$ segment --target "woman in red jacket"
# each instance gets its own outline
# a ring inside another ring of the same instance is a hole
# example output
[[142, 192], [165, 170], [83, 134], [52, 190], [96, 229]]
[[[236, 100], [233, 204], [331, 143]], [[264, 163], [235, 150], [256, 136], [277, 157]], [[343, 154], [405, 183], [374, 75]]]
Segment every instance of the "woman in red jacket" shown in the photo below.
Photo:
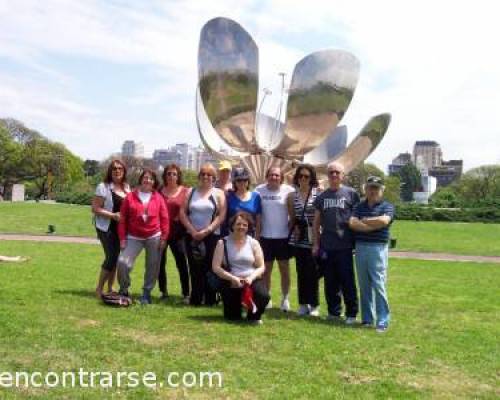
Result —
[[168, 213], [162, 196], [157, 192], [158, 182], [156, 175], [151, 169], [145, 169], [139, 177], [139, 187], [127, 195], [122, 204], [120, 212], [121, 217], [118, 228], [121, 251], [118, 262], [118, 279], [120, 286], [120, 294], [127, 296], [130, 283], [130, 274], [136, 258], [144, 248], [146, 252], [146, 257], [143, 292], [140, 302], [142, 304], [151, 304], [151, 292], [155, 285], [158, 276], [161, 252], [165, 246], [169, 232], [169, 222]]

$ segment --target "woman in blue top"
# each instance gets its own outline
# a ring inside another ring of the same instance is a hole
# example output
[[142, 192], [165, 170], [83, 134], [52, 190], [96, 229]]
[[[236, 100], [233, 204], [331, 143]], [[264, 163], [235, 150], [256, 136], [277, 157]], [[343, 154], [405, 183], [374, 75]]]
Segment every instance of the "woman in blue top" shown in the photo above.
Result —
[[238, 167], [233, 169], [232, 176], [233, 190], [228, 192], [227, 197], [227, 216], [226, 221], [228, 221], [239, 211], [244, 211], [251, 215], [255, 223], [255, 229], [248, 233], [258, 239], [260, 231], [262, 209], [260, 196], [257, 192], [249, 190], [250, 184], [250, 176], [248, 170], [243, 167]]

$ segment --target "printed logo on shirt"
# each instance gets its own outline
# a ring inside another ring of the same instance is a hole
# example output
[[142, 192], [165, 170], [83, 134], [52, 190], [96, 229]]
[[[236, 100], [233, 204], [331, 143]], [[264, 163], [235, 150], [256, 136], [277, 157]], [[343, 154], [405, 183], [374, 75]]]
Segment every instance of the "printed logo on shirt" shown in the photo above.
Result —
[[282, 197], [281, 195], [261, 195], [261, 199], [267, 201], [280, 201]]
[[323, 202], [323, 208], [324, 210], [332, 208], [338, 208], [345, 209], [345, 203], [347, 199], [344, 197], [340, 198], [333, 198], [335, 199], [329, 198], [325, 198]]

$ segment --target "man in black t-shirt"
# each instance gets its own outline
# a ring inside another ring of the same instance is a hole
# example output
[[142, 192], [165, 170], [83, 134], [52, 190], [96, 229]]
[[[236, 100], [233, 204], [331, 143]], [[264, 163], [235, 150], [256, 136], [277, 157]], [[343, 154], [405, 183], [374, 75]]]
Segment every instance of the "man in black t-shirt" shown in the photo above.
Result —
[[313, 232], [313, 255], [321, 257], [324, 264], [325, 295], [328, 306], [328, 319], [333, 320], [340, 319], [342, 310], [341, 303], [341, 294], [344, 300], [345, 308], [346, 324], [351, 324], [355, 322], [358, 309], [357, 293], [353, 267], [353, 253], [354, 241], [353, 234], [349, 227], [349, 220], [355, 207], [360, 201], [359, 196], [355, 190], [341, 184], [344, 177], [344, 168], [342, 164], [335, 162], [328, 164], [328, 178], [330, 187], [317, 197], [314, 204], [316, 210], [314, 219]]

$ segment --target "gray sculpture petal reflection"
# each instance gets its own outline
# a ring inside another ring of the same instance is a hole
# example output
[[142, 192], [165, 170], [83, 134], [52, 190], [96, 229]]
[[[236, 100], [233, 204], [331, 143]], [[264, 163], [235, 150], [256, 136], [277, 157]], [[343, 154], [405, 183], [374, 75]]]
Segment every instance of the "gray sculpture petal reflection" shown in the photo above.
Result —
[[259, 151], [255, 136], [255, 119], [257, 103], [258, 83], [258, 50], [257, 46], [251, 37], [238, 23], [226, 18], [216, 18], [207, 22], [201, 31], [198, 55], [199, 85], [201, 98], [209, 120], [222, 139], [230, 146], [239, 152], [254, 152]]
[[268, 152], [274, 149], [281, 141], [284, 135], [284, 125], [283, 123], [268, 115], [262, 113], [258, 113], [256, 121], [256, 136], [257, 142], [259, 147]]
[[301, 60], [295, 67], [289, 92], [285, 132], [283, 140], [273, 151], [273, 155], [289, 158], [299, 158], [319, 145], [338, 124], [344, 115], [349, 105], [358, 81], [360, 67], [358, 59], [350, 53], [339, 50], [323, 50], [309, 55]]
[[196, 103], [195, 107], [196, 111], [196, 121], [199, 134], [201, 140], [206, 149], [218, 159], [228, 159], [232, 161], [237, 161], [245, 154], [239, 154], [229, 155], [216, 150], [216, 148], [220, 148], [221, 140], [217, 133], [214, 129], [206, 114], [200, 95], [199, 88], [196, 91]]
[[244, 166], [249, 170], [250, 174], [255, 180], [258, 185], [266, 181], [265, 172], [272, 166], [280, 167], [285, 174], [293, 169], [292, 163], [286, 160], [269, 155], [263, 154], [251, 154], [253, 155], [244, 156], [241, 160]]
[[332, 134], [325, 139], [320, 145], [308, 153], [304, 155], [303, 162], [311, 164], [315, 166], [327, 164], [329, 160], [335, 157], [339, 154], [346, 148], [348, 134], [346, 125], [342, 125], [337, 127], [336, 127]]
[[[344, 166], [346, 175], [348, 173], [365, 160], [376, 148], [383, 138], [387, 131], [391, 120], [391, 115], [387, 113], [384, 113], [371, 118], [358, 135], [342, 153], [330, 160], [339, 162]], [[326, 167], [325, 165], [322, 172], [326, 172]]]

